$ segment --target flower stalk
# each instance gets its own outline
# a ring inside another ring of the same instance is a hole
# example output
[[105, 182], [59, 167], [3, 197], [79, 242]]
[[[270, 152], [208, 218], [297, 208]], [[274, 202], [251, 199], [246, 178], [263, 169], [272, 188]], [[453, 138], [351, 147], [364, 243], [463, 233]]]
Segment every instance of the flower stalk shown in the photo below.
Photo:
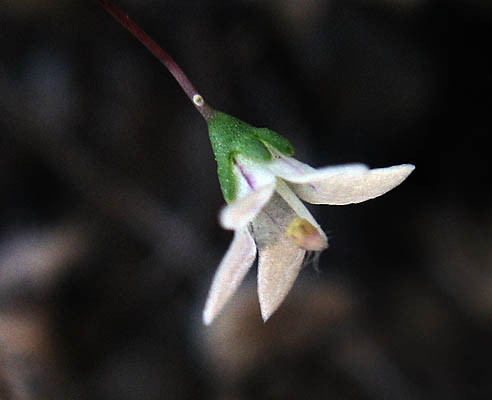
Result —
[[191, 101], [207, 122], [210, 120], [214, 112], [212, 108], [207, 105], [203, 98], [194, 87], [186, 75], [167, 52], [166, 52], [142, 29], [126, 14], [123, 12], [109, 0], [97, 0], [102, 7], [117, 21], [125, 28], [149, 50], [168, 70], [173, 76]]

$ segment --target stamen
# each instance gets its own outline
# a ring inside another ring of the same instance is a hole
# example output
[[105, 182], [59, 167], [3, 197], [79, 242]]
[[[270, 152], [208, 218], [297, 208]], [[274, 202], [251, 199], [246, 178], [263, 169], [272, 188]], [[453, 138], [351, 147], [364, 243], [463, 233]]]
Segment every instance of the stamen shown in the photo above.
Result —
[[305, 250], [312, 251], [320, 251], [326, 248], [327, 246], [326, 240], [310, 222], [303, 218], [298, 217], [291, 221], [285, 232], [286, 236], [290, 238], [300, 247]]

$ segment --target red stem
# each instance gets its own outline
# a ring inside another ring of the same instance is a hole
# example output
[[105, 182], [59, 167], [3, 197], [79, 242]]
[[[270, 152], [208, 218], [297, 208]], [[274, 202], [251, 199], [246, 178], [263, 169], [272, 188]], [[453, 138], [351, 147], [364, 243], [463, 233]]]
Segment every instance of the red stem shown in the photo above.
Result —
[[144, 45], [169, 71], [174, 77], [189, 98], [197, 109], [208, 122], [214, 111], [208, 106], [181, 69], [171, 57], [126, 14], [124, 13], [109, 0], [98, 0], [101, 6], [109, 13], [124, 27]]

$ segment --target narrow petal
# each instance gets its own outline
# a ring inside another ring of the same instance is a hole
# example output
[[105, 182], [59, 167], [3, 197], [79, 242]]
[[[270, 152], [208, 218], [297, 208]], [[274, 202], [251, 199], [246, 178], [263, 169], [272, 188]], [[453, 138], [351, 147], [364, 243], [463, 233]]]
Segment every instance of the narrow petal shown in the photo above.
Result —
[[359, 164], [336, 167], [330, 167], [319, 169], [314, 172], [292, 178], [284, 178], [292, 184], [290, 186], [299, 197], [308, 202], [315, 204], [321, 204], [342, 205], [362, 202], [379, 196], [394, 188], [404, 181], [415, 168], [413, 165], [406, 164], [384, 168], [373, 169], [369, 170], [364, 166]]
[[237, 289], [247, 273], [255, 259], [256, 255], [256, 245], [247, 227], [235, 232], [233, 241], [230, 247], [219, 266], [214, 276], [203, 313], [203, 320], [204, 324], [209, 325], [220, 312]]
[[275, 152], [274, 151], [275, 156], [274, 160], [268, 165], [268, 169], [276, 176], [288, 180], [301, 178], [307, 174], [316, 172], [317, 170], [307, 164], [303, 163], [292, 157], [287, 157]]
[[258, 214], [270, 199], [272, 196], [276, 185], [273, 183], [261, 187], [257, 190], [233, 202], [222, 209], [219, 216], [220, 225], [226, 229], [233, 230], [242, 228], [248, 225]]
[[301, 268], [306, 251], [298, 246], [293, 240], [286, 235], [287, 228], [292, 221], [298, 217], [296, 213], [279, 194], [274, 194], [271, 200], [253, 222], [253, 230], [259, 253], [258, 278], [258, 290], [261, 312], [264, 322], [275, 312], [289, 292]]

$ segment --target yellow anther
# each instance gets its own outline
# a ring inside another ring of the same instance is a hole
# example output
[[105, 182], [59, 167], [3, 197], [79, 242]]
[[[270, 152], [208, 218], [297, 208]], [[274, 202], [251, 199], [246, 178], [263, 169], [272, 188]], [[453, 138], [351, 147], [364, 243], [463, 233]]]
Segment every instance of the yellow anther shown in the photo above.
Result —
[[306, 250], [317, 251], [321, 251], [327, 247], [326, 238], [320, 234], [316, 227], [312, 225], [309, 221], [303, 218], [298, 217], [291, 221], [286, 230], [285, 234], [290, 238], [300, 247]]

